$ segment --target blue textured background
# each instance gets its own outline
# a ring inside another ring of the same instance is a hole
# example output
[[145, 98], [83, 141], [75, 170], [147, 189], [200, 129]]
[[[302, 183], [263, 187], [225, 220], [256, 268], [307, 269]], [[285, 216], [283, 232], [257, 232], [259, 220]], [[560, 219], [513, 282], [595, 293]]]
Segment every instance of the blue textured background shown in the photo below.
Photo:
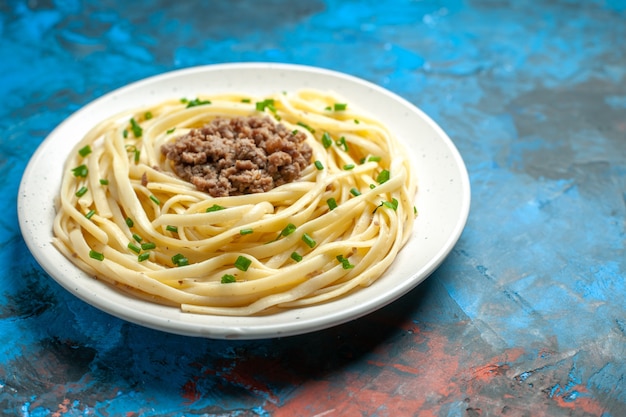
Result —
[[[469, 1], [270, 1], [154, 2], [53, 0], [27, 1], [0, 1], [0, 170], [0, 344], [0, 415], [45, 416], [404, 416], [626, 416], [626, 284], [625, 280], [626, 156], [626, 0]], [[448, 259], [429, 279], [398, 302], [360, 320], [313, 334], [273, 340], [234, 342], [197, 339], [166, 334], [123, 322], [88, 306], [60, 288], [36, 264], [26, 248], [17, 226], [16, 195], [22, 172], [35, 148], [56, 125], [89, 101], [127, 83], [173, 69], [205, 64], [242, 61], [269, 61], [315, 65], [359, 76], [396, 92], [424, 110], [448, 132], [465, 158], [472, 185], [472, 207], [466, 230]]]

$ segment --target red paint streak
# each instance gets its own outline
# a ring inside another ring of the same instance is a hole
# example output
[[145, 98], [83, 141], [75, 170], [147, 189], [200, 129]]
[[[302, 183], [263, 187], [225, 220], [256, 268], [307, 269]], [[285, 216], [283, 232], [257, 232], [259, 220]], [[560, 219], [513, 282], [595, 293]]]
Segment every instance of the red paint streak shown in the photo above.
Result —
[[196, 379], [190, 380], [185, 383], [182, 388], [182, 396], [186, 401], [187, 404], [193, 403], [201, 398], [201, 393], [198, 391]]
[[[573, 399], [567, 399], [557, 391], [557, 395], [554, 395], [552, 398], [560, 408], [581, 411], [588, 415], [596, 415], [598, 416], [603, 414], [605, 410], [598, 402], [589, 397], [583, 396]], [[570, 392], [588, 393], [587, 388], [581, 385], [573, 386]]]

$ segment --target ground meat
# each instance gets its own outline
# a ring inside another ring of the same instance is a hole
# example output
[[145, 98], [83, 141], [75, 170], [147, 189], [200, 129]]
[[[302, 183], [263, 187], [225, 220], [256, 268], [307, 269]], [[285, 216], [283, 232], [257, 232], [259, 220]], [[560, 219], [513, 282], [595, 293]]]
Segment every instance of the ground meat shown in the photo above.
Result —
[[177, 175], [214, 197], [219, 197], [264, 192], [298, 179], [302, 170], [309, 165], [312, 154], [310, 146], [304, 142], [306, 135], [300, 131], [292, 132], [282, 124], [276, 123], [268, 117], [253, 117], [218, 118], [202, 128], [192, 130], [187, 134], [178, 138], [173, 142], [163, 145], [161, 151], [171, 163]]

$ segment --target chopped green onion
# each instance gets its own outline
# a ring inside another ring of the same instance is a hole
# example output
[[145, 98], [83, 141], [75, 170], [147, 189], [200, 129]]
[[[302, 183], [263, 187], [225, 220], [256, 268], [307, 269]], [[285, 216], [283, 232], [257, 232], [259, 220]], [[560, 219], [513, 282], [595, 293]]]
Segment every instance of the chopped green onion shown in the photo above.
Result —
[[369, 156], [367, 160], [369, 162], [378, 162], [382, 160], [381, 156]]
[[240, 235], [246, 235], [251, 234], [253, 233], [253, 229], [249, 228], [245, 228], [247, 229], [241, 229], [240, 231]]
[[327, 111], [331, 111], [332, 110], [331, 106], [327, 106], [323, 109]]
[[134, 152], [134, 162], [137, 163], [139, 162], [140, 158], [140, 150], [135, 148], [133, 152]]
[[376, 181], [380, 184], [381, 184], [389, 180], [390, 178], [390, 173], [388, 170], [384, 169], [378, 175], [376, 179]]
[[252, 262], [251, 260], [243, 256], [239, 256], [235, 262], [234, 266], [238, 269], [242, 271], [247, 271]]
[[300, 121], [298, 121], [297, 124], [298, 125], [305, 128], [306, 129], [311, 133], [315, 133], [315, 130], [311, 127], [304, 123]]
[[187, 103], [188, 103], [188, 99], [183, 97], [183, 98], [180, 99], [180, 102], [184, 104]]
[[89, 253], [89, 257], [96, 260], [101, 261], [105, 260], [104, 259], [104, 255], [102, 253], [92, 250], [90, 250]]
[[216, 204], [214, 204], [214, 205], [206, 209], [206, 212], [213, 212], [225, 209], [225, 207], [220, 206]]
[[299, 262], [304, 258], [301, 255], [294, 251], [295, 252], [292, 252], [290, 256], [291, 258], [292, 259], [297, 262]]
[[370, 184], [369, 187], [371, 189], [373, 189], [377, 186], [374, 184]]
[[149, 196], [149, 197], [155, 204], [159, 205], [161, 204], [159, 200], [156, 196], [152, 195]]
[[356, 124], [360, 124], [360, 121], [358, 119], [354, 119], [354, 123]]
[[76, 177], [86, 177], [88, 174], [88, 170], [87, 166], [83, 164], [72, 169], [73, 175]]
[[166, 134], [170, 134], [174, 132], [176, 129], [176, 127], [175, 127], [168, 129], [166, 132]]
[[130, 121], [131, 129], [135, 137], [138, 138], [142, 136], [143, 129], [141, 127], [134, 118], [131, 118]]
[[345, 137], [342, 136], [339, 140], [336, 141], [336, 145], [346, 152], [348, 152], [349, 149]]
[[95, 214], [96, 213], [94, 209], [90, 210], [87, 214], [86, 212], [85, 216], [87, 219], [91, 219]]
[[265, 99], [265, 100], [258, 102], [255, 103], [256, 110], [261, 112], [265, 110], [265, 108], [269, 108], [271, 112], [275, 112], [276, 110], [274, 106], [274, 100], [272, 99]]
[[306, 233], [305, 232], [302, 236], [302, 240], [306, 243], [305, 244], [311, 248], [315, 247], [316, 243], [315, 240]]
[[211, 104], [211, 101], [207, 100], [201, 100], [198, 98], [186, 102], [187, 104], [186, 108], [188, 108], [203, 105]]
[[171, 259], [173, 264], [179, 266], [183, 266], [188, 265], [188, 259], [183, 255], [179, 253], [171, 257]]
[[251, 100], [247, 98], [245, 98], [240, 100], [242, 101], [240, 102], [245, 103], [251, 103]]
[[128, 136], [128, 130], [126, 129], [124, 129], [122, 133], [123, 133], [123, 137], [125, 140]]
[[174, 233], [178, 233], [178, 228], [176, 226], [168, 225], [166, 227], [166, 231], [168, 231]]
[[314, 164], [317, 169], [319, 170], [323, 170], [324, 168], [324, 167], [321, 161], [317, 160], [316, 160]]
[[236, 281], [236, 277], [230, 274], [224, 274], [221, 278], [221, 282], [222, 284], [235, 283]]
[[393, 198], [392, 197], [392, 201], [383, 201], [374, 209], [373, 213], [375, 213], [378, 208], [382, 207], [386, 207], [391, 209], [395, 211], [397, 210], [398, 204], [399, 204], [397, 199]]
[[141, 244], [141, 249], [144, 250], [149, 250], [154, 249], [156, 248], [156, 244], [153, 242], [146, 242]]
[[343, 169], [346, 170], [351, 170], [355, 168], [355, 165], [353, 164], [347, 164], [343, 166]]
[[153, 118], [153, 114], [149, 111], [147, 111], [144, 115], [145, 120], [149, 120]]
[[357, 196], [361, 195], [361, 193], [358, 189], [354, 188], [353, 187], [350, 191], [350, 192], [353, 196]]
[[92, 151], [89, 145], [86, 145], [78, 151], [79, 155], [83, 157], [84, 157], [91, 153]]
[[129, 217], [128, 216], [125, 220], [126, 223], [129, 228], [131, 228], [135, 225], [134, 224], [133, 220]]
[[99, 182], [102, 185], [109, 185], [109, 180], [107, 179], [100, 179]]
[[418, 211], [416, 206], [413, 207], [414, 211], [414, 215], [417, 216], [418, 216]]
[[354, 268], [355, 265], [351, 264], [347, 258], [346, 259], [343, 255], [339, 255], [335, 258], [342, 264], [343, 269], [350, 269]]
[[138, 261], [141, 262], [148, 260], [150, 256], [150, 252], [145, 252], [138, 255]]
[[281, 231], [280, 235], [283, 236], [287, 236], [291, 234], [296, 230], [296, 226], [294, 224], [290, 223]]
[[324, 133], [321, 139], [323, 145], [326, 149], [330, 147], [332, 144], [332, 140], [328, 132], [324, 132]]
[[336, 198], [331, 198], [327, 199], [327, 204], [330, 210], [337, 208], [337, 203], [335, 199]]
[[139, 243], [142, 242], [143, 238], [137, 234], [135, 233], [132, 234], [133, 239]]
[[129, 242], [127, 246], [127, 248], [134, 252], [138, 254], [141, 252], [141, 248], [133, 243], [134, 242]]
[[86, 186], [82, 186], [75, 194], [77, 197], [81, 197], [87, 193], [88, 189]]
[[292, 135], [297, 135], [295, 134], [299, 133], [299, 130], [297, 129], [295, 129], [291, 131]]
[[347, 104], [343, 103], [334, 103], [334, 110], [337, 111], [341, 111], [346, 110], [347, 106]]

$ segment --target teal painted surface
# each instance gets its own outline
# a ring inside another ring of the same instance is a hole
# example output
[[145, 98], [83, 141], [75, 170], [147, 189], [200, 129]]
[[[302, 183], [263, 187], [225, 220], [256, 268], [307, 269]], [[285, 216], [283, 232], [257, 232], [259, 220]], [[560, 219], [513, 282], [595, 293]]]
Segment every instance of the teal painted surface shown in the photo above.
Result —
[[[431, 415], [446, 416], [542, 415], [619, 417], [626, 414], [626, 307], [626, 250], [626, 2], [622, 1], [334, 1], [247, 1], [180, 2], [12, 1], [0, 3], [0, 191], [0, 348], [0, 415], [193, 416]], [[174, 69], [204, 64], [245, 61], [270, 61], [313, 65], [341, 71], [370, 80], [408, 99], [435, 119], [453, 139], [468, 166], [472, 187], [472, 208], [466, 229], [451, 255], [428, 280], [396, 303], [355, 322], [313, 334], [273, 340], [234, 342], [195, 339], [161, 333], [117, 320], [77, 300], [44, 274], [27, 250], [17, 226], [16, 195], [22, 172], [35, 148], [57, 124], [91, 100], [132, 81]]]

